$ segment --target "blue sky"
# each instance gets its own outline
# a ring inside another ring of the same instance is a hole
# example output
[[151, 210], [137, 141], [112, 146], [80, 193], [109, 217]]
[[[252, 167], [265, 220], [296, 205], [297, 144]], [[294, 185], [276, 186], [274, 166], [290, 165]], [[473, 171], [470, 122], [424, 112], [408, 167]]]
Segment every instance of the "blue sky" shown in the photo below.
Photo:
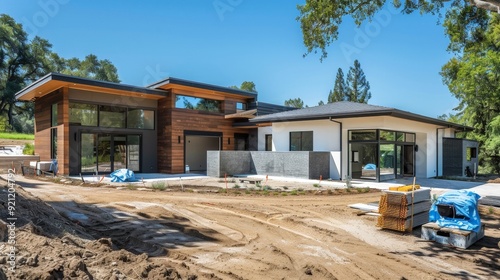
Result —
[[451, 112], [459, 103], [443, 84], [439, 72], [442, 66], [453, 56], [445, 50], [449, 42], [445, 36], [443, 27], [437, 23], [437, 16], [415, 14], [411, 15], [402, 15], [388, 7], [371, 22], [364, 23], [358, 30], [349, 18], [345, 19], [340, 31], [339, 39], [328, 48], [329, 56], [322, 63], [314, 53], [303, 58], [306, 49], [303, 45], [300, 24], [295, 19], [298, 14], [296, 6], [304, 1], [222, 0], [197, 1], [193, 0], [119, 1], [37, 0], [0, 0], [0, 13], [6, 13], [22, 24], [31, 36], [38, 35], [53, 43], [53, 50], [65, 58], [76, 57], [81, 58], [90, 53], [113, 62], [123, 83], [135, 85], [145, 85], [168, 76], [223, 86], [239, 85], [245, 80], [254, 82], [259, 93], [258, 99], [263, 102], [282, 104], [286, 99], [300, 97], [310, 106], [316, 106], [319, 100], [326, 101], [329, 91], [333, 86], [338, 67], [343, 68], [345, 75], [355, 59], [359, 60], [371, 87], [372, 96], [370, 104], [392, 107], [432, 117]]

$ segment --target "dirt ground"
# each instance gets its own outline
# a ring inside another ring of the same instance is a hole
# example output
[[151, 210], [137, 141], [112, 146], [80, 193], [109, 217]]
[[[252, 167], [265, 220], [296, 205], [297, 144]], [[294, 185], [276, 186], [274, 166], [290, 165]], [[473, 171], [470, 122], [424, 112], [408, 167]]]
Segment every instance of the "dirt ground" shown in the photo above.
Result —
[[[459, 249], [421, 240], [419, 228], [405, 234], [376, 228], [376, 216], [358, 215], [359, 211], [348, 207], [351, 203], [367, 203], [379, 201], [379, 191], [360, 190], [348, 191], [297, 185], [264, 191], [257, 188], [223, 189], [205, 186], [184, 186], [184, 191], [177, 187], [162, 191], [125, 186], [119, 187], [74, 186], [67, 182], [34, 181], [18, 177], [16, 192], [16, 272], [8, 271], [8, 243], [0, 242], [0, 279], [260, 279], [500, 279], [500, 208], [481, 206], [482, 222], [486, 224], [486, 236], [468, 249]], [[5, 221], [7, 202], [7, 188], [0, 188], [1, 219]], [[269, 182], [275, 187], [281, 182]]]

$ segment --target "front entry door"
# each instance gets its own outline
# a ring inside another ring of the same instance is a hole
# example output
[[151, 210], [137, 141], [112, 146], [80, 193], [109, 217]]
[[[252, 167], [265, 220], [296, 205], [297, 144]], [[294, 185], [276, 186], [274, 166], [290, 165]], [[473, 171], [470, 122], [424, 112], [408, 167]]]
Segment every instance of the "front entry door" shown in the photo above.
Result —
[[415, 150], [414, 145], [404, 145], [403, 167], [404, 176], [414, 176], [415, 172], [414, 167], [414, 160]]

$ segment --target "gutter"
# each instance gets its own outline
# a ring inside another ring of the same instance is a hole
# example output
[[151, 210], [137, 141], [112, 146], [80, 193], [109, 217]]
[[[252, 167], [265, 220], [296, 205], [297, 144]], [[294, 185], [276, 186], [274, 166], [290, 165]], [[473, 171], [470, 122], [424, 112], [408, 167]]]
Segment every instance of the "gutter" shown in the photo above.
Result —
[[343, 132], [343, 126], [342, 122], [336, 121], [331, 118], [333, 117], [329, 117], [329, 120], [332, 122], [338, 123], [340, 126], [340, 162], [339, 179], [342, 180], [343, 162], [343, 135], [342, 130]]

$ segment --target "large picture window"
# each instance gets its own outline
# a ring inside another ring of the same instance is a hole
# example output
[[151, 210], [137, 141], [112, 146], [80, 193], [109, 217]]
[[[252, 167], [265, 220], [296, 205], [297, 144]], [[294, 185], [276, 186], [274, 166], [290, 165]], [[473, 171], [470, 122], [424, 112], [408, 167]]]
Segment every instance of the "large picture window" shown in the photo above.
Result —
[[76, 103], [69, 103], [69, 111], [70, 115], [69, 117], [71, 125], [88, 126], [97, 126], [98, 120], [98, 110], [97, 105], [90, 104]]
[[154, 129], [155, 125], [154, 111], [141, 109], [129, 108], [127, 114], [127, 128], [144, 129]]
[[175, 106], [176, 108], [196, 110], [209, 112], [213, 112], [220, 113], [222, 112], [221, 107], [222, 109], [222, 102], [218, 100], [207, 99], [188, 96], [178, 95], [177, 94]]
[[303, 131], [299, 132], [290, 132], [290, 151], [313, 151], [313, 132], [311, 131]]
[[99, 116], [99, 126], [106, 127], [121, 128], [125, 128], [126, 114], [126, 108], [121, 107], [107, 106], [101, 105], [99, 111], [100, 109]]

